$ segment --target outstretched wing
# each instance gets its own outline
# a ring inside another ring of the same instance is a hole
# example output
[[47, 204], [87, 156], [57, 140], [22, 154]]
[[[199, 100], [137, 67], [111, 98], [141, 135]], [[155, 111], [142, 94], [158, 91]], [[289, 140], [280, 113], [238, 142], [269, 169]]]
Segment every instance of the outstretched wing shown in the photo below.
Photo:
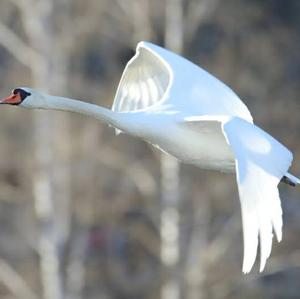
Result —
[[260, 272], [264, 269], [266, 261], [271, 252], [273, 232], [274, 229], [278, 241], [280, 241], [282, 236], [282, 210], [277, 186], [281, 179], [286, 173], [292, 161], [292, 155], [290, 151], [268, 134], [253, 124], [243, 119], [237, 117], [219, 116], [210, 116], [198, 116], [185, 118], [185, 121], [190, 123], [196, 129], [201, 128], [197, 123], [206, 122], [210, 121], [218, 125], [222, 130], [227, 142], [234, 154], [235, 158], [236, 177], [240, 199], [243, 225], [244, 251], [243, 272], [248, 273], [252, 268], [257, 255], [258, 237], [260, 241]]
[[155, 53], [144, 47], [138, 47], [136, 55], [130, 60], [125, 68], [118, 87], [112, 108], [113, 111], [124, 112], [134, 111], [146, 108], [153, 105], [162, 99], [168, 87], [170, 76], [169, 70], [160, 57], [155, 54]]
[[232, 118], [230, 121], [223, 123], [223, 130], [227, 140], [235, 155], [236, 167], [236, 174], [242, 213], [244, 241], [244, 253], [243, 272], [248, 273], [254, 264], [257, 253], [258, 236], [260, 240], [260, 272], [264, 269], [266, 261], [271, 252], [272, 244], [273, 228], [279, 242], [282, 236], [282, 212], [279, 194], [277, 186], [281, 179], [287, 171], [292, 161], [292, 155], [290, 151], [268, 134], [256, 126], [240, 118]]

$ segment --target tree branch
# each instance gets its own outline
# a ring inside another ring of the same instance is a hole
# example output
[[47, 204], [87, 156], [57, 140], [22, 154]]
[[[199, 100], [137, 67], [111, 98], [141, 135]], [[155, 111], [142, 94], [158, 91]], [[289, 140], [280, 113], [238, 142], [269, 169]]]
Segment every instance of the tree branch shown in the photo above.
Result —
[[210, 18], [217, 7], [219, 3], [219, 0], [204, 0], [200, 1], [196, 0], [190, 2], [188, 8], [187, 6], [187, 10], [185, 18], [185, 31], [186, 41], [188, 44], [191, 40], [192, 36], [194, 36], [196, 31], [200, 24], [201, 24], [209, 18]]
[[28, 7], [34, 7], [35, 4], [36, 6], [36, 3], [32, 0], [10, 0], [13, 4], [21, 10], [28, 9]]
[[240, 220], [239, 222], [240, 217], [238, 213], [234, 213], [232, 216], [223, 227], [223, 228], [219, 233], [217, 237], [211, 242], [208, 245], [205, 249], [203, 253], [200, 253], [200, 260], [204, 260], [207, 264], [214, 263], [216, 263], [220, 257], [221, 256], [223, 255], [230, 245], [234, 236], [240, 231]]
[[0, 44], [22, 64], [29, 67], [32, 67], [32, 61], [38, 63], [43, 60], [42, 59], [38, 52], [37, 52], [20, 39], [20, 37], [4, 24], [0, 22]]
[[128, 176], [136, 186], [137, 188], [143, 195], [148, 197], [153, 195], [157, 189], [157, 185], [155, 180], [152, 174], [142, 165], [140, 161], [137, 161], [129, 165], [119, 152], [107, 147], [103, 147], [100, 152], [96, 156], [99, 162], [110, 167], [117, 169], [123, 170]]
[[0, 259], [0, 282], [2, 282], [11, 292], [16, 298], [27, 299], [38, 299], [38, 297], [30, 288], [20, 275], [6, 262], [2, 259]]

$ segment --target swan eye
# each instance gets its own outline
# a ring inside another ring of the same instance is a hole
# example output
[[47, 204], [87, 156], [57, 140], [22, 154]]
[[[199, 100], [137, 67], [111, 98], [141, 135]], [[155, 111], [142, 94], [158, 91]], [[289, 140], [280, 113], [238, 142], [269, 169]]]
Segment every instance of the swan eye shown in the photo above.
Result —
[[14, 95], [18, 95], [18, 93], [21, 99], [21, 102], [25, 100], [25, 98], [31, 95], [32, 94], [28, 92], [23, 89], [19, 88], [15, 89], [14, 88], [13, 93]]

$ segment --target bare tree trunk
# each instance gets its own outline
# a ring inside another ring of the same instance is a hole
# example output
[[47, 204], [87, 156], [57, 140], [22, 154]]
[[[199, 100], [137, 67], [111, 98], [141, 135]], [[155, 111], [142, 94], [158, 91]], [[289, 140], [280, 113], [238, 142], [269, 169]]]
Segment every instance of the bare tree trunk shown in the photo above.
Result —
[[[176, 299], [181, 298], [181, 283], [178, 269], [180, 258], [180, 244], [179, 240], [180, 224], [179, 203], [181, 194], [180, 193], [179, 162], [173, 157], [163, 154], [161, 158], [162, 191], [161, 229], [160, 227], [161, 241], [161, 262], [167, 270], [168, 275], [167, 279], [162, 287], [162, 291], [161, 295], [162, 299]], [[166, 0], [166, 16], [165, 39], [165, 43], [166, 47], [180, 54], [182, 52], [183, 44], [183, 13], [182, 0]]]
[[85, 265], [86, 255], [87, 237], [87, 233], [85, 230], [81, 230], [75, 235], [72, 244], [71, 242], [71, 247], [68, 266], [66, 270], [66, 286], [65, 299], [82, 299], [82, 293], [85, 283]]
[[[68, 116], [64, 114], [64, 119], [58, 114], [53, 114], [43, 111], [35, 111], [34, 116], [34, 124], [35, 146], [34, 154], [35, 164], [35, 171], [33, 179], [33, 185], [35, 201], [35, 209], [40, 231], [38, 250], [40, 256], [41, 274], [45, 299], [62, 299], [64, 295], [60, 266], [61, 251], [68, 236], [70, 219], [69, 211], [70, 191], [69, 187], [68, 150]], [[33, 77], [33, 85], [45, 92], [60, 92], [66, 87], [66, 73], [67, 63], [63, 51], [59, 51], [58, 38], [55, 34], [54, 29], [55, 0], [49, 1], [42, 0], [34, 5], [30, 0], [21, 0], [24, 25], [32, 47], [37, 50], [41, 57], [41, 61], [32, 60], [31, 65]], [[29, 11], [26, 7], [32, 7]]]
[[[50, 171], [53, 157], [51, 147], [52, 127], [50, 119], [47, 113], [44, 112], [34, 113], [34, 126], [35, 146], [33, 155], [35, 162], [35, 170], [33, 180], [33, 192], [35, 200], [35, 208], [40, 230], [40, 235], [38, 247], [38, 252], [40, 256], [41, 270], [41, 274], [44, 291], [44, 298], [51, 299], [58, 299], [62, 298], [62, 281], [60, 277], [58, 252], [56, 244], [56, 238], [54, 226], [54, 210], [52, 186]], [[30, 45], [25, 44], [17, 35], [3, 24], [0, 27], [0, 33], [3, 39], [3, 44], [15, 57], [19, 61], [31, 69], [34, 86], [48, 90], [50, 74], [48, 63], [51, 52], [50, 43], [48, 39], [49, 13], [52, 7], [41, 1], [38, 5], [30, 0], [21, 0], [19, 1], [12, 1], [19, 7], [23, 20], [25, 29], [30, 41]], [[29, 297], [24, 293], [25, 297]], [[29, 295], [33, 298], [35, 296]]]
[[[187, 247], [188, 251], [187, 252], [186, 262], [184, 272], [185, 281], [187, 289], [186, 298], [189, 299], [201, 299], [205, 298], [204, 283], [206, 278], [206, 274], [207, 264], [203, 252], [206, 252], [207, 248], [208, 236], [208, 229], [210, 214], [210, 206], [207, 200], [199, 200], [193, 210], [194, 212], [192, 216], [193, 218], [192, 222], [193, 226], [190, 238], [190, 241]], [[205, 197], [206, 194], [199, 194], [199, 197]]]

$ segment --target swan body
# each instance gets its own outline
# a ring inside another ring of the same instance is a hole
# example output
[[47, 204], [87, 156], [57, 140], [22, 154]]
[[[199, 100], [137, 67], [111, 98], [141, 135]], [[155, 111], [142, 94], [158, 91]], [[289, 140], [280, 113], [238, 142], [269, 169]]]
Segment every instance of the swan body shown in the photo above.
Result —
[[123, 132], [141, 138], [182, 161], [206, 169], [210, 169], [226, 172], [235, 172], [241, 205], [244, 241], [244, 251], [243, 272], [248, 273], [252, 268], [257, 255], [258, 241], [260, 241], [260, 272], [264, 269], [266, 261], [271, 253], [273, 230], [279, 242], [282, 236], [282, 210], [277, 185], [282, 180], [292, 185], [300, 184], [300, 180], [287, 172], [292, 162], [292, 153], [267, 133], [254, 124], [248, 108], [230, 88], [204, 70], [180, 56], [148, 42], [140, 42], [137, 47], [136, 54], [126, 65], [117, 90], [112, 110], [76, 100], [47, 95], [29, 88], [17, 88], [10, 97], [3, 99], [0, 103], [18, 105], [25, 108], [52, 109], [76, 112], [94, 117], [114, 127], [117, 134]]

